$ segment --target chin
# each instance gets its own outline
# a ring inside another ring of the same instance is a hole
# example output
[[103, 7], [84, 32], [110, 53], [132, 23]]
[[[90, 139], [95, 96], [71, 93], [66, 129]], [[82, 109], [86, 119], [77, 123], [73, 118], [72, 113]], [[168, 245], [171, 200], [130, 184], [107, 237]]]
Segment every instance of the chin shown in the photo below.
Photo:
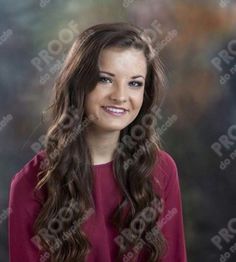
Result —
[[106, 126], [108, 127], [103, 127], [104, 130], [109, 131], [120, 131], [126, 127], [122, 126]]
[[121, 125], [114, 125], [110, 124], [112, 125], [97, 125], [97, 126], [100, 130], [109, 131], [120, 131], [126, 127], [127, 126]]

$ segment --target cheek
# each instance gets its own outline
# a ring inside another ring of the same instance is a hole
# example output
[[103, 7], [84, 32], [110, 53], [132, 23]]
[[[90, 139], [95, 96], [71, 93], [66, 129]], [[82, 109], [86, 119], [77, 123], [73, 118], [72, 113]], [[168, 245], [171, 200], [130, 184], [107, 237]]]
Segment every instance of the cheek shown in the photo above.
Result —
[[103, 99], [106, 94], [104, 90], [103, 90], [99, 85], [95, 87], [86, 97], [87, 100], [91, 103], [97, 103], [102, 99]]
[[96, 90], [91, 91], [88, 95], [87, 93], [87, 96], [85, 98], [85, 105], [88, 106], [93, 105], [96, 100], [97, 95], [96, 92], [97, 94]]
[[102, 96], [98, 89], [95, 89], [87, 95], [85, 99], [85, 108], [86, 112], [92, 112], [96, 110], [97, 110], [97, 109], [99, 105], [99, 101], [100, 101]]
[[143, 101], [143, 94], [141, 94], [139, 95], [134, 97], [133, 99], [135, 108], [139, 109], [140, 108], [141, 108]]

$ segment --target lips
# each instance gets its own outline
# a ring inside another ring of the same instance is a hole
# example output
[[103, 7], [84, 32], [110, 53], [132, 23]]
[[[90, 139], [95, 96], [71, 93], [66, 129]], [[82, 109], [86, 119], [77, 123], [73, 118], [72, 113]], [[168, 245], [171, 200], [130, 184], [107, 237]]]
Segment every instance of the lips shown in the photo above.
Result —
[[102, 107], [108, 109], [113, 110], [117, 110], [115, 109], [122, 111], [128, 111], [128, 109], [120, 107], [114, 106], [104, 106]]
[[102, 106], [102, 107], [104, 110], [105, 111], [108, 113], [110, 113], [110, 114], [118, 116], [123, 115], [128, 111], [127, 109], [118, 107], [110, 106]]

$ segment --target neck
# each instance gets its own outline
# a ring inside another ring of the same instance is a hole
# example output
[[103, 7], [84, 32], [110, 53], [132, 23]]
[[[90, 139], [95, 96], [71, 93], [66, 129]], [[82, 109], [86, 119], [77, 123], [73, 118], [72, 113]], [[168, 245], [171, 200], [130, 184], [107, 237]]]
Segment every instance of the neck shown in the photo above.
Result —
[[120, 131], [109, 131], [107, 132], [103, 130], [103, 131], [96, 130], [95, 128], [90, 128], [90, 129], [86, 131], [86, 139], [91, 155], [93, 163], [91, 164], [101, 164], [106, 163], [112, 161], [113, 157], [113, 154], [117, 146], [118, 141], [120, 133]]

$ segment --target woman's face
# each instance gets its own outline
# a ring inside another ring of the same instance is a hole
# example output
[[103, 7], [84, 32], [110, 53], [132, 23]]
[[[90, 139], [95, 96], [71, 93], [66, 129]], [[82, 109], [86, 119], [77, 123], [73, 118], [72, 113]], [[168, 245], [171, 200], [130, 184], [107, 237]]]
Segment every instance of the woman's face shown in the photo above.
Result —
[[132, 48], [124, 49], [116, 47], [110, 47], [112, 48], [107, 48], [101, 51], [98, 63], [99, 71], [99, 79], [94, 89], [86, 96], [85, 103], [85, 112], [87, 116], [92, 116], [97, 119], [92, 120], [93, 128], [95, 127], [104, 131], [119, 131], [123, 129], [131, 123], [135, 119], [139, 112], [143, 102], [145, 79], [147, 71], [146, 59], [142, 51]]

